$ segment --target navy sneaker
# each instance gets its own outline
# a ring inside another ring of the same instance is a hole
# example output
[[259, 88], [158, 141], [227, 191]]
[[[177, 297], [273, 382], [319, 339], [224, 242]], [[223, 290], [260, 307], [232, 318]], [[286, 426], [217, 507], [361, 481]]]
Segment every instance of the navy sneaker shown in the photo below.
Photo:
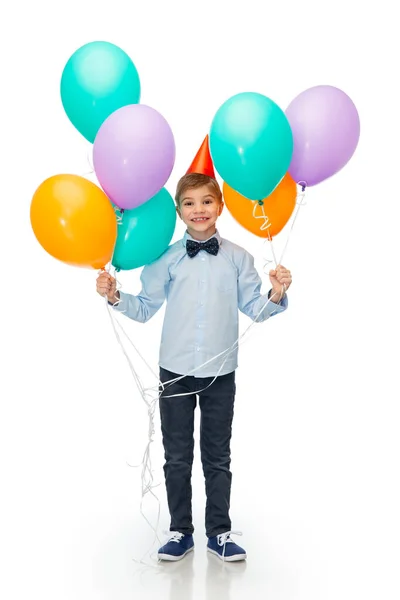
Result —
[[171, 536], [166, 544], [161, 547], [158, 551], [158, 557], [160, 560], [173, 561], [181, 560], [186, 554], [194, 549], [194, 545], [193, 536], [190, 534], [185, 534], [178, 532], [171, 532]]
[[231, 540], [231, 534], [236, 534], [241, 535], [241, 532], [228, 531], [208, 539], [207, 550], [217, 556], [222, 560], [231, 562], [236, 561], [244, 560], [247, 558], [246, 551]]

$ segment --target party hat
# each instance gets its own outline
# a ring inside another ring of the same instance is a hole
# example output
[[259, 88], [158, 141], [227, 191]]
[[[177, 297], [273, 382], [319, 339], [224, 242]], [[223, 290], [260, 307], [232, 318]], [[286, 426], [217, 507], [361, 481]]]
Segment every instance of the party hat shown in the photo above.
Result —
[[209, 136], [207, 135], [204, 140], [188, 170], [187, 173], [198, 173], [206, 175], [215, 179], [215, 174], [213, 164], [210, 153], [209, 148]]

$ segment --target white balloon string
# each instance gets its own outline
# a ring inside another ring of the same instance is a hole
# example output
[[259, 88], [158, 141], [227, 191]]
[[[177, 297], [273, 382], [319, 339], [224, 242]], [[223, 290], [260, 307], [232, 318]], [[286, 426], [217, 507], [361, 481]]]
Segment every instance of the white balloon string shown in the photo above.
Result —
[[305, 198], [305, 190], [306, 186], [301, 184], [304, 182], [300, 182], [301, 189], [297, 194], [296, 201], [296, 208], [295, 212], [288, 234], [287, 238], [286, 243], [282, 252], [279, 264], [282, 264], [282, 261], [287, 249], [291, 235], [299, 213], [302, 206], [306, 205]]
[[[271, 227], [271, 221], [270, 223], [269, 218], [265, 213], [265, 209], [263, 200], [259, 201], [253, 201], [254, 204], [253, 209], [253, 216], [255, 219], [259, 219], [263, 220], [263, 222], [260, 226], [260, 230], [263, 231]], [[256, 213], [258, 208], [260, 208], [262, 213], [261, 215], [257, 215]]]
[[114, 206], [114, 210], [116, 215], [117, 225], [122, 225], [124, 210], [116, 206]]
[[[160, 515], [160, 500], [152, 490], [160, 484], [154, 485], [153, 471], [151, 460], [151, 445], [154, 440], [155, 431], [154, 416], [157, 403], [161, 395], [170, 398], [191, 395], [192, 392], [167, 395], [163, 394], [171, 385], [190, 375], [219, 358], [225, 357], [212, 381], [205, 387], [197, 391], [197, 395], [210, 387], [219, 375], [230, 355], [244, 342], [246, 337], [256, 324], [266, 307], [272, 300], [268, 299], [257, 314], [254, 320], [237, 339], [232, 346], [219, 353], [201, 365], [193, 369], [188, 373], [162, 383], [136, 347], [117, 318], [106, 296], [106, 304], [114, 332], [132, 373], [135, 382], [142, 398], [146, 405], [149, 420], [148, 431], [148, 439], [141, 463], [137, 465], [127, 465], [131, 467], [142, 466], [141, 477], [141, 484], [142, 494], [140, 506], [140, 511], [143, 517], [155, 535], [150, 548], [140, 560], [132, 559], [147, 566], [152, 566], [142, 560], [153, 546], [156, 540], [160, 543], [158, 534]], [[118, 329], [120, 329], [139, 357], [145, 364], [157, 380], [157, 386], [145, 388], [122, 341]], [[154, 527], [144, 513], [143, 508], [144, 499], [147, 494], [151, 494], [158, 504], [157, 524]], [[116, 277], [116, 291], [122, 288]], [[115, 306], [121, 300], [115, 294]]]
[[[148, 398], [148, 394], [142, 383], [140, 378], [123, 344], [116, 326], [117, 324], [128, 338], [131, 341], [118, 321], [114, 318], [113, 311], [110, 307], [106, 294], [105, 299], [111, 322], [115, 335], [129, 366], [140, 393], [147, 407], [147, 411], [149, 419], [148, 438], [148, 442], [146, 446], [141, 464], [137, 465], [127, 465], [137, 467], [142, 466], [141, 480], [142, 486], [140, 509], [140, 513], [150, 527], [155, 533], [155, 537], [151, 545], [150, 550], [156, 540], [160, 541], [158, 537], [158, 530], [160, 515], [160, 501], [156, 495], [152, 490], [160, 484], [154, 485], [153, 471], [151, 460], [150, 446], [153, 441], [155, 431], [154, 418], [156, 400]], [[158, 507], [157, 524], [155, 529], [144, 513], [143, 508], [143, 503], [144, 497], [149, 493], [156, 500]], [[135, 562], [143, 563], [143, 559], [147, 551], [140, 560]], [[144, 360], [132, 342], [131, 343], [140, 356]], [[116, 277], [117, 289], [120, 285]], [[110, 266], [106, 269], [110, 274]], [[119, 302], [118, 298], [115, 294], [116, 301]]]
[[82, 176], [91, 175], [95, 173], [94, 167], [90, 158], [90, 154], [92, 150], [90, 147], [87, 152], [87, 156], [86, 156], [88, 164], [90, 168], [90, 171], [83, 173]]
[[275, 269], [278, 264], [282, 265], [283, 259], [286, 253], [287, 248], [297, 219], [300, 211], [301, 207], [306, 205], [305, 198], [305, 185], [301, 185], [302, 182], [299, 183], [301, 190], [298, 190], [296, 198], [296, 207], [291, 223], [286, 240], [286, 242], [278, 263], [276, 256], [272, 239], [268, 234], [268, 239], [264, 240], [263, 245], [269, 244], [270, 248], [273, 258], [272, 260], [266, 256], [263, 256], [264, 261], [265, 261], [263, 269], [264, 273], [267, 274], [266, 269], [268, 267], [273, 263], [275, 263]]
[[275, 269], [279, 264], [276, 258], [276, 256], [272, 239], [268, 231], [268, 240], [270, 244], [271, 250], [273, 256], [273, 260], [275, 265]]

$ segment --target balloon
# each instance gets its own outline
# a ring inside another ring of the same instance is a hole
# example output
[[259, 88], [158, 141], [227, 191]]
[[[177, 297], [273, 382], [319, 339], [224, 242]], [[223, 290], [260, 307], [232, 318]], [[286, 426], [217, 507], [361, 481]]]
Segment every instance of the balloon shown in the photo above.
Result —
[[118, 226], [118, 234], [112, 264], [117, 270], [131, 270], [148, 264], [161, 256], [168, 247], [174, 233], [176, 222], [176, 210], [174, 201], [168, 191], [164, 187], [150, 200], [137, 208], [123, 212], [121, 222]]
[[33, 231], [39, 243], [53, 257], [70, 265], [98, 269], [103, 268], [111, 259], [117, 235], [117, 221], [114, 209], [107, 197], [101, 189], [93, 183], [79, 176], [66, 174], [52, 176], [47, 179], [38, 187], [33, 196], [30, 209], [30, 220]]
[[96, 41], [87, 44], [81, 47], [70, 57], [63, 70], [60, 90], [63, 107], [69, 119], [79, 132], [89, 141], [93, 142], [99, 128], [106, 118], [116, 110], [126, 105], [139, 103], [140, 97], [140, 81], [136, 67], [128, 55], [119, 47], [108, 42]]
[[358, 144], [360, 133], [360, 120], [356, 107], [347, 94], [335, 87], [327, 85], [321, 85], [307, 89], [300, 94], [291, 102], [286, 111], [286, 115], [290, 123], [294, 139], [294, 151], [289, 171], [297, 183], [301, 182], [308, 186], [313, 186], [325, 180], [335, 174], [345, 166], [354, 153]]
[[107, 119], [100, 128], [95, 140], [93, 148], [93, 162], [96, 175], [100, 184], [113, 203], [121, 209], [133, 209], [146, 202], [161, 190], [171, 174], [175, 160], [175, 141], [170, 127], [162, 115], [152, 108], [141, 103], [120, 108], [111, 115]]
[[271, 195], [264, 199], [262, 205], [256, 201], [251, 201], [241, 195], [224, 182], [223, 187], [223, 194], [226, 206], [237, 222], [250, 232], [260, 237], [269, 238], [275, 237], [284, 227], [293, 213], [296, 204], [297, 190], [296, 184], [288, 172]]
[[229, 98], [218, 110], [213, 119], [209, 136], [211, 153], [216, 169], [226, 183], [244, 196], [252, 200], [261, 200], [272, 192], [287, 172], [293, 152], [293, 141], [290, 126], [284, 112], [269, 98], [259, 93], [245, 92]]

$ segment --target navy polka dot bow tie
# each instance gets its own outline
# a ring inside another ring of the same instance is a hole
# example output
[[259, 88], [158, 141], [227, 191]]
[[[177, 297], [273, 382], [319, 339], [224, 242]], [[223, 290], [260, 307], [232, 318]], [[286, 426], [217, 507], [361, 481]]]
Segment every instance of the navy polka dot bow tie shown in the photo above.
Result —
[[186, 247], [187, 253], [191, 259], [192, 258], [197, 255], [200, 250], [204, 250], [213, 255], [216, 256], [219, 250], [219, 244], [217, 238], [213, 237], [207, 241], [202, 243], [191, 240], [186, 240]]

